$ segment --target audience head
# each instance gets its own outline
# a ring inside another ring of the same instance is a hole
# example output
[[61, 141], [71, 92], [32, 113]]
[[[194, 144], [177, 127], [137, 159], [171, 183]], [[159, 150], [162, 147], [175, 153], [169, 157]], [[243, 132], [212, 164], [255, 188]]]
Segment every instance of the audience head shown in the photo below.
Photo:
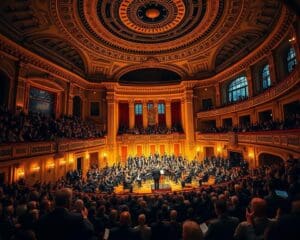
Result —
[[146, 222], [146, 218], [145, 214], [140, 214], [138, 217], [138, 221], [139, 225], [144, 226]]
[[264, 217], [266, 216], [267, 204], [265, 200], [261, 198], [253, 198], [251, 201], [250, 206], [253, 213], [254, 213], [254, 217]]
[[70, 208], [71, 200], [72, 202], [72, 189], [68, 188], [64, 188], [62, 189], [57, 191], [55, 195], [55, 203], [56, 207]]
[[129, 212], [127, 211], [123, 211], [120, 215], [120, 225], [123, 226], [129, 226], [131, 223], [131, 216]]
[[227, 211], [227, 205], [226, 201], [222, 200], [216, 200], [214, 205], [216, 214], [219, 216], [225, 214]]
[[203, 235], [201, 230], [199, 224], [193, 221], [188, 220], [184, 222], [183, 225], [182, 239], [185, 240], [201, 240], [203, 239]]

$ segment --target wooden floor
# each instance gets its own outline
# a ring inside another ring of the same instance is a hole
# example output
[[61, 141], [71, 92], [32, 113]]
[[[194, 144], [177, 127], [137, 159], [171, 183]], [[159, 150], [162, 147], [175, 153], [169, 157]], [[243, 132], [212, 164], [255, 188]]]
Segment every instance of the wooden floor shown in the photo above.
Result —
[[[199, 185], [198, 181], [194, 181], [193, 180], [191, 184], [187, 184], [186, 183], [185, 188], [182, 188], [181, 184], [179, 181], [177, 184], [173, 181], [169, 179], [162, 179], [160, 182], [160, 189], [161, 187], [167, 189], [171, 191], [178, 191], [185, 190], [189, 188], [195, 188], [199, 187]], [[138, 184], [134, 184], [133, 189], [133, 193], [138, 194], [151, 194], [152, 192], [153, 184], [154, 184], [153, 180], [148, 180], [145, 182], [143, 182], [141, 187], [138, 186]], [[123, 185], [120, 185], [116, 187], [115, 186], [114, 191], [115, 193], [120, 194], [129, 193], [129, 189], [123, 189]], [[210, 177], [208, 182], [204, 183], [203, 182], [203, 186], [213, 185], [215, 181], [214, 178]]]

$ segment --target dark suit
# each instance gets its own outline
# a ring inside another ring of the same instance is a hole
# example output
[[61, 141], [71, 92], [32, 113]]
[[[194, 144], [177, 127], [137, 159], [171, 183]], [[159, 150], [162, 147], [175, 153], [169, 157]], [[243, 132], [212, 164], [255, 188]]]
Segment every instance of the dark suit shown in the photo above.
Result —
[[66, 208], [56, 208], [54, 211], [44, 216], [39, 220], [37, 229], [37, 233], [38, 239], [45, 240], [66, 240], [92, 239], [94, 233], [92, 224], [86, 219], [85, 219], [79, 214], [69, 212]]
[[116, 227], [110, 230], [109, 237], [108, 239], [111, 240], [140, 240], [139, 233], [132, 228], [127, 226], [119, 226], [121, 227]]
[[154, 189], [157, 190], [159, 189], [159, 184], [160, 174], [160, 170], [158, 169], [154, 169], [152, 172], [152, 176], [154, 180]]
[[231, 217], [226, 215], [224, 215], [211, 222], [205, 235], [205, 240], [225, 240], [223, 239], [230, 240], [235, 238], [233, 238], [235, 231], [235, 230], [239, 223], [239, 219], [235, 217]]

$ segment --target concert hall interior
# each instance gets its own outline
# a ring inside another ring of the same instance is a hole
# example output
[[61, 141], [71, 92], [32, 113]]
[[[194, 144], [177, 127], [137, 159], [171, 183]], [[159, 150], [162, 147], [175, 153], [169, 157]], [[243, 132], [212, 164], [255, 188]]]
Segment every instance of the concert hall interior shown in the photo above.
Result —
[[[232, 184], [241, 184], [246, 179], [261, 179], [261, 191], [252, 191], [247, 200], [262, 198], [268, 194], [271, 175], [279, 181], [278, 175], [268, 174], [275, 171], [285, 183], [276, 188], [284, 199], [288, 198], [290, 206], [295, 199], [300, 200], [300, 87], [300, 6], [297, 0], [48, 0], [0, 0], [0, 223], [7, 210], [4, 199], [14, 195], [12, 189], [21, 187], [29, 189], [22, 199], [15, 196], [14, 208], [19, 204], [18, 199], [29, 201], [31, 191], [41, 194], [47, 190], [51, 204], [55, 202], [55, 191], [63, 191], [66, 186], [81, 196], [124, 196], [164, 198], [165, 194], [181, 194], [191, 201], [185, 194], [197, 194], [207, 188], [212, 204], [217, 187]], [[107, 238], [103, 230], [97, 239]], [[205, 239], [221, 239], [208, 237], [201, 228]], [[40, 236], [37, 229], [36, 234], [38, 239], [49, 239]], [[228, 199], [234, 195], [233, 191], [228, 191]], [[197, 219], [198, 223], [209, 220]], [[0, 240], [3, 233], [0, 225]], [[294, 186], [289, 181], [291, 175]], [[192, 224], [186, 226], [187, 231]]]

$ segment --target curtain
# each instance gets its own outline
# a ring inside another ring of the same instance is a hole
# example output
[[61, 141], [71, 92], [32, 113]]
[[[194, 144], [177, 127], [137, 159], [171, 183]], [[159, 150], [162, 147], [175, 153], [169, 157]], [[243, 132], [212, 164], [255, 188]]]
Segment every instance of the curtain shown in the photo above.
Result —
[[181, 102], [179, 101], [175, 102], [171, 102], [171, 115], [172, 123], [172, 127], [176, 126], [176, 127], [180, 126], [181, 128]]
[[166, 124], [166, 119], [165, 114], [158, 114], [158, 125], [161, 126], [165, 126]]
[[135, 126], [138, 128], [142, 128], [143, 126], [143, 115], [141, 114], [136, 114], [135, 117]]
[[119, 103], [119, 128], [129, 128], [129, 104], [127, 103]]

